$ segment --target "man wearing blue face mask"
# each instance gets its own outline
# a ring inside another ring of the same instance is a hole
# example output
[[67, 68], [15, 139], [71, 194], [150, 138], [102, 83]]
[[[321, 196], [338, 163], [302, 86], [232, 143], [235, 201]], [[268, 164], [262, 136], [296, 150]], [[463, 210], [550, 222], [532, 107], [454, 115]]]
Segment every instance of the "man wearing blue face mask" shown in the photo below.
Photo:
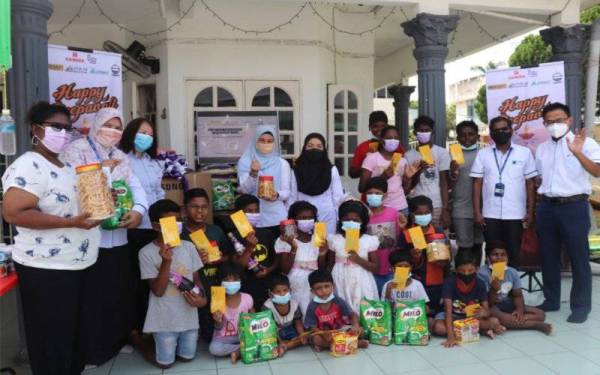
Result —
[[545, 126], [552, 138], [541, 145], [536, 149], [536, 163], [541, 179], [541, 184], [538, 189], [538, 195], [541, 199], [537, 208], [537, 228], [543, 261], [542, 265], [543, 287], [545, 301], [538, 307], [545, 311], [555, 311], [560, 309], [561, 277], [561, 245], [565, 245], [571, 264], [573, 280], [570, 297], [570, 306], [572, 313], [566, 321], [573, 323], [582, 323], [586, 321], [591, 309], [592, 280], [589, 259], [589, 247], [588, 238], [590, 223], [588, 198], [591, 191], [590, 175], [600, 178], [600, 148], [594, 140], [587, 138], [585, 129], [579, 130], [574, 134], [570, 131], [572, 123], [569, 107], [560, 103], [553, 103], [546, 106], [542, 113]]

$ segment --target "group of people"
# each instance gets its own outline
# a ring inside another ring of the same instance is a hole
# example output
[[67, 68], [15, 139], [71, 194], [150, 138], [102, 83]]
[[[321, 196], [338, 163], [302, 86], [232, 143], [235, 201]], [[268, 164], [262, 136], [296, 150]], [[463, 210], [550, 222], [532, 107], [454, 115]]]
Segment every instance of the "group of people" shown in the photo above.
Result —
[[[491, 119], [489, 126], [493, 144], [480, 149], [478, 126], [472, 121], [462, 121], [456, 128], [465, 163], [454, 161], [446, 149], [433, 144], [434, 120], [423, 115], [414, 121], [413, 130], [420, 147], [428, 145], [432, 161], [416, 150], [403, 151], [396, 128], [388, 125], [385, 113], [376, 111], [368, 117], [373, 138], [358, 145], [348, 174], [358, 181], [361, 198], [352, 198], [343, 189], [338, 169], [329, 160], [324, 136], [315, 132], [306, 136], [300, 156], [291, 165], [280, 156], [275, 126], [261, 125], [237, 164], [240, 194], [235, 201], [235, 211], [243, 210], [253, 230], [243, 238], [232, 221], [217, 225], [207, 222], [211, 198], [203, 188], [185, 191], [182, 207], [165, 198], [159, 183], [163, 172], [156, 159], [156, 128], [146, 119], [135, 119], [125, 126], [119, 111], [108, 108], [98, 111], [88, 137], [70, 141], [73, 129], [67, 108], [42, 102], [31, 107], [29, 114], [33, 148], [10, 165], [2, 179], [4, 196], [3, 217], [18, 228], [13, 256], [19, 276], [28, 349], [34, 374], [79, 374], [86, 365], [101, 365], [129, 343], [141, 349], [147, 359], [162, 369], [194, 358], [199, 337], [208, 343], [211, 354], [238, 360], [240, 347], [238, 325], [240, 313], [270, 309], [277, 324], [281, 352], [309, 343], [316, 351], [330, 347], [331, 330], [347, 329], [360, 335], [358, 316], [361, 299], [391, 301], [426, 300], [431, 333], [447, 337], [444, 346], [457, 345], [451, 322], [465, 317], [469, 306], [475, 304], [482, 334], [492, 337], [509, 329], [533, 329], [549, 334], [553, 328], [545, 322], [544, 312], [560, 309], [560, 251], [563, 243], [570, 258], [573, 275], [570, 323], [584, 323], [591, 309], [591, 276], [587, 238], [590, 225], [587, 198], [592, 190], [588, 175], [600, 176], [600, 147], [582, 131], [571, 131], [572, 120], [567, 106], [556, 102], [545, 107], [542, 116], [552, 139], [539, 146], [534, 157], [529, 149], [512, 143], [512, 122], [504, 116]], [[76, 166], [99, 162], [112, 180], [125, 179], [133, 194], [134, 205], [115, 231], [102, 229], [78, 208]], [[544, 303], [537, 307], [525, 306], [517, 269], [523, 229], [536, 227], [543, 258]], [[409, 229], [420, 227], [427, 243], [446, 239], [449, 228], [455, 233], [458, 250], [453, 261], [429, 262], [423, 251], [415, 247]], [[160, 218], [178, 217], [182, 244], [171, 248], [162, 238]], [[219, 253], [218, 259], [191, 243], [191, 235], [201, 229]], [[211, 312], [211, 286], [223, 286], [226, 293], [226, 311]], [[408, 267], [411, 276], [402, 290], [393, 280], [395, 267]], [[173, 273], [190, 279], [195, 288], [181, 293], [170, 279]], [[345, 233], [352, 229], [360, 232], [357, 251], [347, 251]], [[498, 262], [509, 262], [502, 280], [492, 277], [491, 266]], [[258, 194], [262, 176], [273, 181], [274, 195]], [[324, 222], [328, 231], [325, 241], [314, 241], [316, 222]], [[282, 230], [281, 221], [293, 220], [295, 231]]]

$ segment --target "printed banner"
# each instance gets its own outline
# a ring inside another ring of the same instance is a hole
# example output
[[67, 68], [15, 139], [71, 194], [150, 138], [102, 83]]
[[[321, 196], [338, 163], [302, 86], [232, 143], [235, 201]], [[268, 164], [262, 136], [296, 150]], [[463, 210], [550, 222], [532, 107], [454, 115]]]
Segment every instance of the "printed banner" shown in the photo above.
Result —
[[121, 55], [102, 51], [83, 52], [78, 50], [72, 50], [65, 46], [49, 45], [48, 57], [49, 79], [49, 102], [54, 103], [61, 103], [68, 107], [71, 113], [73, 124], [82, 135], [87, 135], [91, 126], [96, 112], [103, 107], [114, 107], [122, 110], [122, 80]]
[[552, 102], [565, 102], [564, 66], [563, 61], [541, 64], [532, 68], [511, 68], [486, 72], [487, 113], [488, 120], [500, 115], [512, 118], [514, 131], [513, 142], [527, 147], [534, 153], [538, 145], [550, 138], [543, 125], [542, 110], [545, 105]]

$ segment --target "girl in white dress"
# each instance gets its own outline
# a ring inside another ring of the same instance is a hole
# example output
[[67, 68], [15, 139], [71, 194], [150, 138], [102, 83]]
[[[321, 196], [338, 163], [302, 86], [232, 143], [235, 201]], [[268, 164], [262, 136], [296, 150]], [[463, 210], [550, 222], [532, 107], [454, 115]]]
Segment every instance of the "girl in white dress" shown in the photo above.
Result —
[[[366, 207], [358, 201], [348, 201], [339, 206], [339, 214], [338, 233], [328, 237], [329, 249], [335, 254], [335, 263], [332, 273], [336, 291], [336, 295], [344, 299], [358, 314], [361, 298], [378, 299], [378, 292], [373, 273], [378, 270], [378, 262], [376, 252], [379, 246], [378, 237], [366, 234], [369, 217]], [[358, 253], [354, 251], [346, 252], [344, 231], [352, 228], [360, 229], [359, 249]]]
[[305, 201], [298, 201], [291, 205], [289, 210], [288, 217], [296, 221], [298, 229], [297, 237], [280, 236], [275, 243], [275, 250], [280, 258], [280, 266], [283, 273], [287, 274], [290, 282], [292, 296], [299, 304], [304, 317], [307, 308], [312, 298], [311, 290], [308, 280], [308, 275], [315, 270], [326, 267], [328, 250], [327, 243], [325, 243], [319, 248], [315, 246], [312, 235], [315, 221], [318, 213], [316, 207]]

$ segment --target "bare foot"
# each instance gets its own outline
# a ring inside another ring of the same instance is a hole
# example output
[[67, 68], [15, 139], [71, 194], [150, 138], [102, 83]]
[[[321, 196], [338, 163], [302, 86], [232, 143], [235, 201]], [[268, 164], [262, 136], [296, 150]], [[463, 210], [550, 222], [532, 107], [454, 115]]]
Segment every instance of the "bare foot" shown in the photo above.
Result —
[[319, 345], [313, 345], [313, 350], [316, 352], [321, 352], [321, 349]]
[[362, 339], [360, 340], [358, 340], [358, 348], [367, 348], [369, 347], [369, 343], [368, 340]]
[[230, 354], [230, 361], [232, 364], [236, 364], [238, 360], [240, 355], [239, 351], [236, 351]]
[[542, 322], [543, 323], [540, 323], [536, 329], [543, 333], [547, 335], [549, 335], [552, 333], [553, 327], [551, 324]]
[[283, 344], [283, 343], [279, 345], [278, 352], [278, 357], [283, 357], [287, 350], [287, 348], [286, 344]]
[[495, 330], [490, 329], [486, 331], [481, 332], [483, 333], [483, 334], [493, 340], [494, 338], [495, 340], [496, 335], [494, 331]]
[[507, 328], [504, 326], [500, 324], [494, 328], [494, 333], [497, 334], [502, 334], [506, 332]]

